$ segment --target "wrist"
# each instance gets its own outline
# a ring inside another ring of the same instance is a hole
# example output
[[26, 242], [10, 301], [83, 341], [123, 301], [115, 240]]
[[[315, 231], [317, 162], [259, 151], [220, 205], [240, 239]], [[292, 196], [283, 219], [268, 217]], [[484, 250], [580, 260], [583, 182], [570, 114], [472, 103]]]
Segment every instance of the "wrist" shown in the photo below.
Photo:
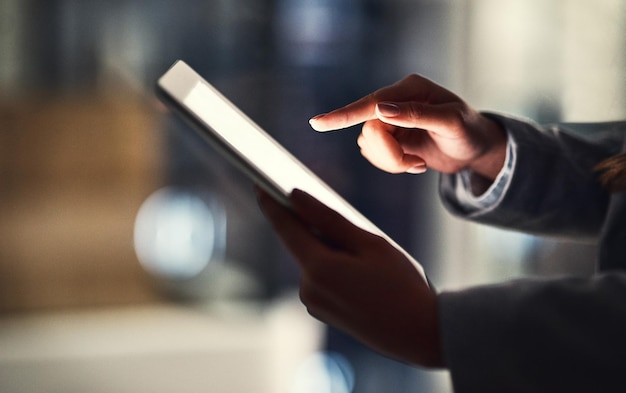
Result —
[[424, 355], [421, 361], [422, 366], [430, 368], [442, 368], [446, 367], [443, 357], [440, 330], [438, 306], [438, 297], [435, 293], [433, 307], [430, 313], [431, 318], [429, 322], [426, 326], [426, 330], [423, 336], [424, 340], [423, 341], [424, 345], [423, 352]]
[[412, 328], [407, 339], [403, 340], [404, 347], [410, 352], [406, 353], [399, 353], [399, 359], [409, 363], [429, 368], [442, 368], [446, 367], [443, 357], [442, 345], [440, 331], [438, 304], [438, 295], [429, 289], [425, 291], [429, 291], [423, 299], [419, 308], [410, 319]]
[[482, 132], [482, 139], [481, 144], [485, 147], [483, 151], [468, 167], [469, 170], [490, 181], [494, 181], [502, 169], [504, 165], [506, 157], [507, 136], [505, 131], [501, 125], [495, 121], [485, 116], [481, 116], [481, 121], [479, 125]]

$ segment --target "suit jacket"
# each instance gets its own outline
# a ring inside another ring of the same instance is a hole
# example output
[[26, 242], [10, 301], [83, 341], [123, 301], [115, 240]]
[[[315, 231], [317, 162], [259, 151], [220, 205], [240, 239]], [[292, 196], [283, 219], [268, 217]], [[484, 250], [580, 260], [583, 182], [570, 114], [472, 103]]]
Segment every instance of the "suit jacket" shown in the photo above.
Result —
[[521, 279], [500, 284], [476, 287], [461, 291], [441, 293], [439, 297], [441, 330], [444, 354], [456, 392], [625, 392], [626, 386], [626, 193], [608, 194], [598, 182], [592, 167], [600, 161], [625, 150], [626, 122], [558, 125], [541, 127], [526, 121], [495, 115], [489, 115], [505, 127], [509, 135], [513, 152], [511, 177], [491, 204], [477, 209], [470, 209], [460, 201], [455, 191], [461, 186], [460, 175], [441, 175], [440, 193], [445, 206], [454, 214], [477, 222], [539, 234], [598, 242], [597, 274], [589, 278]]

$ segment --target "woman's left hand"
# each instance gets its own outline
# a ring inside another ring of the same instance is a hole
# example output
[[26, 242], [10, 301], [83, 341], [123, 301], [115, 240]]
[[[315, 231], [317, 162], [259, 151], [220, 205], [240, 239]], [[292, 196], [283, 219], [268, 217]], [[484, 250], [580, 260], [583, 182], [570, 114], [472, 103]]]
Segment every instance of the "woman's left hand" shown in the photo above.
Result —
[[257, 190], [259, 205], [288, 249], [295, 257], [301, 268], [300, 298], [312, 316], [349, 334], [376, 350], [399, 360], [428, 367], [443, 367], [437, 308], [437, 296], [429, 287], [412, 263], [399, 251], [382, 238], [356, 227], [341, 216], [304, 192], [296, 190], [289, 196], [293, 212], [275, 201], [265, 192]]

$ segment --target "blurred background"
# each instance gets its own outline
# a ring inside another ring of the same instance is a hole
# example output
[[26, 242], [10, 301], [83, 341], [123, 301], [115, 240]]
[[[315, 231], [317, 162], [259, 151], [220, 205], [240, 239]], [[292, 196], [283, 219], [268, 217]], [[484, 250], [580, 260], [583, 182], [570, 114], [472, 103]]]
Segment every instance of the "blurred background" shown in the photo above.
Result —
[[532, 237], [461, 222], [444, 212], [437, 198], [437, 175], [389, 175], [372, 168], [359, 154], [355, 144], [359, 129], [320, 135], [309, 129], [308, 118], [342, 105], [416, 71], [457, 92], [477, 108], [507, 112], [545, 122], [585, 122], [626, 118], [626, 3], [619, 0], [207, 0], [38, 0], [0, 0], [0, 390], [15, 392], [285, 392], [290, 393], [451, 392], [448, 373], [416, 369], [379, 356], [344, 335], [311, 319], [297, 299], [298, 271], [258, 211], [250, 183], [172, 115], [153, 96], [155, 80], [177, 59], [184, 59], [339, 192], [420, 260], [438, 289], [453, 289], [526, 275], [591, 274], [595, 247]]

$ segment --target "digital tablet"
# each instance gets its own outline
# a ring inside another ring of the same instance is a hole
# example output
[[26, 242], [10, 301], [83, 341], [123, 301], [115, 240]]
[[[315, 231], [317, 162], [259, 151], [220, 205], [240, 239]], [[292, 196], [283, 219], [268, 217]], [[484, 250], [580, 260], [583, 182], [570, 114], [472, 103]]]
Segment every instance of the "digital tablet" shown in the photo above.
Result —
[[428, 282], [422, 267], [416, 260], [387, 235], [352, 206], [225, 97], [215, 88], [184, 62], [179, 60], [158, 79], [157, 86], [157, 94], [164, 103], [185, 120], [217, 150], [274, 198], [289, 207], [288, 197], [295, 188], [305, 191], [330, 208], [336, 211], [356, 226], [381, 237], [404, 254], [416, 267], [427, 283]]

